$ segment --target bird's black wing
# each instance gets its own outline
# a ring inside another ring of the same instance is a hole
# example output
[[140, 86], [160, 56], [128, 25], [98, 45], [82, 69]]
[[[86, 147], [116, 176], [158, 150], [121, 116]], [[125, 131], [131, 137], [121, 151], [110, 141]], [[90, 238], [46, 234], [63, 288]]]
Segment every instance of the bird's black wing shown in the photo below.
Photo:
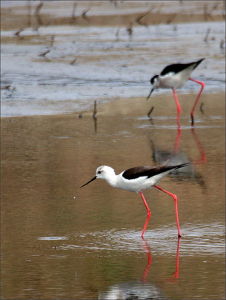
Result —
[[128, 169], [123, 172], [122, 175], [124, 178], [129, 180], [131, 179], [135, 179], [140, 177], [145, 176], [149, 178], [162, 173], [173, 169], [177, 169], [186, 166], [184, 165], [188, 165], [188, 163], [183, 163], [185, 164], [182, 164], [174, 166], [164, 166], [156, 167], [152, 168], [148, 166], [141, 166]]
[[180, 72], [187, 68], [188, 68], [193, 65], [193, 70], [205, 59], [203, 58], [197, 61], [185, 64], [172, 64], [165, 67], [160, 74], [162, 76], [167, 74], [168, 73], [175, 73], [175, 74]]

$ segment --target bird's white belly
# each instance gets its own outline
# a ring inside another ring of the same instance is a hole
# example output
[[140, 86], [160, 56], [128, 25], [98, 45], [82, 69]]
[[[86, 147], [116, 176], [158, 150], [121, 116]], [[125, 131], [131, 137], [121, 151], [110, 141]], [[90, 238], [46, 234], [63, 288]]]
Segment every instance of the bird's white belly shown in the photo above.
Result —
[[155, 185], [160, 178], [164, 175], [160, 174], [153, 177], [149, 178], [146, 177], [146, 176], [135, 179], [127, 180], [120, 180], [115, 187], [116, 187], [133, 192], [138, 192], [146, 189], [150, 189], [153, 185]]
[[171, 73], [163, 76], [160, 76], [160, 87], [163, 88], [175, 88], [175, 89], [183, 87], [183, 86], [189, 78], [190, 73], [190, 71], [188, 75], [188, 73], [181, 73], [175, 74]]

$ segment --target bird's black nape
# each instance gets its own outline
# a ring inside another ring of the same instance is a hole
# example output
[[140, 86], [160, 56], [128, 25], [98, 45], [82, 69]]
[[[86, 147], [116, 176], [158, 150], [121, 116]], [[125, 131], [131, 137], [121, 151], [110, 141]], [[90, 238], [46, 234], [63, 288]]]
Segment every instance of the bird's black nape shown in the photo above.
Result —
[[150, 79], [150, 82], [153, 86], [155, 79], [159, 77], [159, 75], [155, 75]]
[[[155, 79], [156, 79], [160, 76], [158, 75], [154, 75], [150, 80], [150, 84], [153, 85], [154, 85]], [[149, 94], [146, 98], [146, 100], [148, 100], [153, 92], [155, 88], [156, 87], [153, 87], [150, 92]]]

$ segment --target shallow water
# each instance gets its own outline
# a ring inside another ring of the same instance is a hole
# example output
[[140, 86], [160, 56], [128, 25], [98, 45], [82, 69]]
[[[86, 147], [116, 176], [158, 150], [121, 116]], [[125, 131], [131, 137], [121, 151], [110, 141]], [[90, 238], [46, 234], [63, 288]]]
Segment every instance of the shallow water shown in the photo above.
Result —
[[[126, 299], [225, 300], [225, 215], [224, 168], [225, 100], [224, 95], [225, 85], [224, 50], [219, 46], [224, 36], [224, 25], [222, 22], [135, 26], [130, 40], [125, 26], [40, 26], [37, 31], [26, 27], [17, 38], [14, 31], [2, 30], [2, 62], [1, 143], [2, 178], [1, 182], [2, 200], [1, 205], [2, 299], [105, 299]], [[182, 238], [178, 240], [172, 199], [155, 189], [144, 192], [153, 214], [143, 241], [140, 236], [145, 219], [145, 210], [141, 200], [137, 194], [111, 188], [103, 181], [94, 182], [82, 189], [78, 188], [93, 177], [97, 166], [105, 164], [114, 167], [117, 173], [127, 168], [138, 165], [191, 163], [161, 180], [159, 185], [179, 196], [179, 210]], [[197, 108], [195, 116], [195, 127], [190, 127], [189, 112], [199, 87], [189, 81], [180, 92], [180, 100], [182, 105], [181, 130], [177, 129], [174, 103], [168, 90], [156, 91], [148, 103], [145, 99], [150, 90], [149, 79], [166, 65], [178, 61], [191, 61], [202, 57], [207, 57], [194, 72], [195, 78], [205, 81], [206, 86], [202, 97], [203, 113]], [[109, 10], [98, 5], [89, 11], [89, 15], [135, 12], [140, 11], [140, 5], [112, 2]], [[45, 12], [67, 17], [73, 3], [65, 0], [63, 4], [49, 3], [44, 4]], [[193, 6], [203, 9], [203, 3], [180, 1], [176, 12], [195, 10]], [[19, 5], [18, 13], [27, 14], [27, 1], [5, 1], [0, 5], [9, 6]], [[97, 99], [97, 118], [93, 120], [91, 112], [83, 111], [92, 107]], [[84, 7], [79, 4], [75, 13], [82, 14]], [[168, 4], [160, 8], [166, 12], [172, 11]], [[155, 107], [149, 119], [146, 115], [151, 106]], [[203, 41], [209, 29], [208, 41]], [[39, 56], [48, 50], [47, 56]], [[220, 6], [214, 12], [219, 13]]]
[[[2, 249], [4, 254], [2, 265], [4, 299], [134, 299], [209, 299], [224, 299], [225, 218], [224, 213], [224, 143], [223, 139], [224, 129], [223, 111], [216, 108], [211, 115], [221, 117], [213, 118], [199, 115], [199, 122], [195, 128], [188, 126], [186, 116], [182, 120], [182, 132], [177, 131], [172, 109], [168, 119], [153, 115], [152, 123], [139, 111], [144, 109], [143, 102], [139, 101], [133, 105], [139, 108], [123, 114], [115, 113], [112, 109], [108, 114], [99, 111], [96, 130], [91, 116], [86, 114], [80, 119], [75, 115], [45, 117], [7, 118], [2, 119], [3, 146], [2, 150], [3, 172], [2, 234]], [[178, 195], [182, 237], [178, 245], [174, 213], [173, 202], [165, 195], [154, 189], [145, 192], [152, 214], [148, 229], [143, 241], [140, 237], [141, 229], [145, 220], [145, 210], [138, 195], [109, 187], [105, 182], [97, 181], [79, 190], [79, 186], [95, 175], [95, 168], [102, 164], [112, 165], [118, 173], [125, 168], [140, 164], [151, 165], [162, 162], [169, 158], [171, 162], [192, 161], [190, 166], [161, 180], [160, 185]], [[128, 104], [120, 99], [115, 105], [122, 113]], [[155, 106], [156, 112], [161, 111], [161, 107]]]
[[[3, 41], [1, 50], [2, 62], [2, 86], [10, 85], [10, 89], [2, 90], [2, 105], [1, 110], [2, 116], [36, 115], [66, 113], [80, 111], [91, 107], [90, 100], [97, 100], [103, 102], [112, 101], [117, 98], [138, 97], [147, 97], [150, 90], [150, 78], [161, 71], [165, 65], [176, 62], [189, 62], [203, 57], [207, 58], [195, 71], [193, 77], [206, 82], [205, 92], [223, 91], [225, 87], [225, 68], [224, 51], [219, 46], [224, 37], [224, 22], [207, 22], [203, 23], [176, 24], [168, 25], [137, 26], [133, 28], [133, 35], [130, 41], [125, 27], [108, 27], [54, 26], [40, 27], [37, 32], [29, 28], [24, 30], [19, 38], [15, 37], [15, 31], [1, 31]], [[192, 82], [188, 82], [181, 91], [183, 93], [196, 92], [199, 87]], [[156, 94], [169, 93], [169, 90], [159, 90]], [[208, 41], [204, 41], [206, 33], [210, 29]], [[49, 51], [44, 57], [39, 55]]]

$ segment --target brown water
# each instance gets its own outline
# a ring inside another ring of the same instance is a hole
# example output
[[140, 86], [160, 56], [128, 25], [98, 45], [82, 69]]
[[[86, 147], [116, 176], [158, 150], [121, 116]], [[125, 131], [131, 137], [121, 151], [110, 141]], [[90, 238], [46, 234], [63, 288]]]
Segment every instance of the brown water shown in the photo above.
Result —
[[[155, 105], [152, 122], [145, 116], [149, 104], [143, 99], [120, 100], [98, 108], [96, 131], [91, 113], [84, 113], [81, 119], [78, 115], [46, 116], [9, 118], [2, 118], [2, 230], [2, 299], [224, 299], [224, 153], [224, 135], [223, 94], [202, 96], [205, 103], [205, 115], [197, 113], [195, 129], [191, 130], [186, 112], [182, 116], [182, 128], [181, 136], [175, 125], [174, 104], [170, 96], [163, 99], [154, 98], [151, 103]], [[157, 190], [145, 191], [152, 212], [152, 216], [144, 241], [139, 237], [145, 218], [145, 210], [141, 200], [137, 194], [111, 188], [103, 181], [94, 182], [82, 189], [78, 187], [94, 176], [96, 167], [103, 164], [113, 166], [117, 173], [128, 167], [139, 165], [152, 165], [163, 160], [166, 155], [173, 155], [173, 161], [189, 161], [193, 163], [190, 168], [179, 174], [162, 179], [160, 185], [178, 195], [181, 227], [183, 235], [178, 245], [173, 203], [169, 197]], [[187, 95], [182, 102], [185, 112], [195, 95]], [[167, 103], [170, 113], [164, 109]]]

